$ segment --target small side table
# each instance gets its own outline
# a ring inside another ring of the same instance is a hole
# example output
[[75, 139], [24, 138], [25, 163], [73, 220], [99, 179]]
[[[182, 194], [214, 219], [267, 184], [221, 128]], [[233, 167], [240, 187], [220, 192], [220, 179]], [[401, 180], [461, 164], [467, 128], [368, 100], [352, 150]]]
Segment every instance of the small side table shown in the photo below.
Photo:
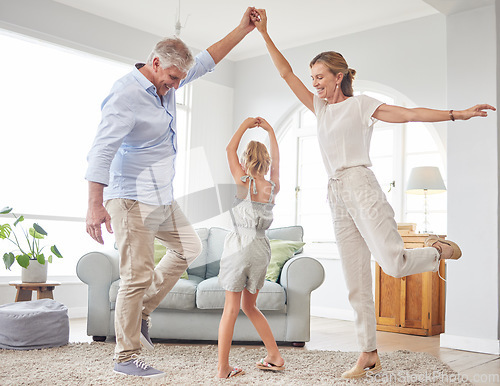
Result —
[[37, 291], [37, 299], [53, 299], [53, 291], [55, 287], [61, 284], [60, 282], [50, 282], [50, 281], [43, 283], [24, 283], [20, 281], [13, 281], [8, 284], [16, 287], [17, 291], [16, 295], [15, 302], [28, 301], [32, 301], [32, 291]]

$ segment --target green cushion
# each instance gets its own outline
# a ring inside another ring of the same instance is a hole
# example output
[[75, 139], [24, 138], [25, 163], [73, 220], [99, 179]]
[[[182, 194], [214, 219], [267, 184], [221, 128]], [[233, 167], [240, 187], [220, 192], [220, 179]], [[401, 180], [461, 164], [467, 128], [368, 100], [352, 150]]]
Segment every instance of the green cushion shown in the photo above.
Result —
[[[166, 247], [162, 244], [156, 239], [155, 238], [154, 247], [154, 260], [155, 266], [157, 265], [166, 253]], [[188, 279], [188, 275], [186, 271], [181, 275], [180, 279]]]
[[277, 282], [284, 264], [298, 251], [302, 248], [305, 243], [300, 241], [282, 240], [273, 239], [270, 240], [271, 250], [271, 259], [267, 271], [266, 276], [266, 280]]

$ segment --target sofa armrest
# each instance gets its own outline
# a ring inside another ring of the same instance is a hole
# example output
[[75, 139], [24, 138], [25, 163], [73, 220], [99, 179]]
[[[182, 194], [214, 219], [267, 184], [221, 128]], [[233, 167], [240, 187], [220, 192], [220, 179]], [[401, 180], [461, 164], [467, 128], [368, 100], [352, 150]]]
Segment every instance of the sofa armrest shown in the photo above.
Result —
[[286, 336], [286, 341], [299, 343], [310, 341], [310, 296], [311, 292], [322, 284], [325, 276], [324, 269], [320, 262], [315, 259], [299, 254], [286, 262], [281, 273], [280, 284], [285, 288], [286, 294], [287, 319]]
[[78, 262], [76, 268], [76, 272], [81, 281], [91, 286], [97, 284], [108, 283], [110, 284], [120, 278], [119, 273], [119, 255], [117, 250], [110, 250], [101, 252], [96, 251], [90, 252], [82, 256]]
[[77, 264], [76, 271], [77, 275], [82, 281], [88, 285], [88, 305], [87, 328], [87, 334], [96, 337], [104, 337], [115, 334], [111, 331], [111, 306], [109, 298], [109, 292], [111, 284], [119, 278], [119, 255], [117, 250], [111, 250], [103, 252], [90, 252], [82, 256]]
[[320, 262], [315, 259], [302, 254], [298, 254], [286, 262], [282, 270], [280, 278], [280, 284], [288, 291], [291, 286], [295, 292], [297, 291], [303, 294], [309, 294], [323, 283], [325, 275], [323, 267]]

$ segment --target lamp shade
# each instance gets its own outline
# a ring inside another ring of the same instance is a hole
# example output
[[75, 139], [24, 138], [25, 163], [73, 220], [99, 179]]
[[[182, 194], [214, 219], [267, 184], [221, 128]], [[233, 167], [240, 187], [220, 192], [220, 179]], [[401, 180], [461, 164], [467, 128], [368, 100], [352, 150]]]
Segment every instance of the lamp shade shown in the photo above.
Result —
[[445, 192], [446, 188], [440, 172], [438, 167], [428, 166], [424, 166], [420, 167], [416, 167], [412, 169], [408, 182], [406, 192], [412, 194], [433, 194]]

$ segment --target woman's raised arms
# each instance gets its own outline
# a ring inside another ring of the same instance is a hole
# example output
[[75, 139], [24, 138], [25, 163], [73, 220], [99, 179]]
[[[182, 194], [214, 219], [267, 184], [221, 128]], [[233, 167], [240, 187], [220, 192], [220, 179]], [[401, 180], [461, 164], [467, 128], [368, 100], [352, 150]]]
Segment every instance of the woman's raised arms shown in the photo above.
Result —
[[496, 108], [487, 104], [479, 104], [465, 110], [438, 110], [423, 108], [406, 108], [397, 106], [382, 104], [373, 114], [373, 118], [386, 122], [394, 123], [415, 122], [436, 122], [452, 120], [467, 120], [473, 117], [486, 117], [488, 112], [483, 110], [496, 110]]
[[267, 48], [275, 66], [279, 72], [281, 77], [284, 79], [290, 88], [301, 102], [310, 110], [314, 113], [313, 95], [302, 82], [293, 72], [292, 68], [287, 60], [277, 48], [267, 32], [267, 17], [264, 9], [258, 9], [251, 14], [251, 17], [257, 29], [263, 37]]

